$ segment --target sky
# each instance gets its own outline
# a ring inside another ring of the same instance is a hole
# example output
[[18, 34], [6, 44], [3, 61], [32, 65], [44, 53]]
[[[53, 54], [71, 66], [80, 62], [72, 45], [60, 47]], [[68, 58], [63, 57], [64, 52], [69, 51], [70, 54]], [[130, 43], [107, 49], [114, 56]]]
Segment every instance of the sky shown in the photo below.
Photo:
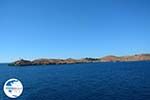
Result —
[[150, 35], [150, 0], [0, 0], [0, 62], [10, 62], [22, 58], [26, 59], [47, 58], [70, 58], [97, 57], [101, 57], [107, 55], [119, 55], [117, 56], [144, 53], [150, 53]]

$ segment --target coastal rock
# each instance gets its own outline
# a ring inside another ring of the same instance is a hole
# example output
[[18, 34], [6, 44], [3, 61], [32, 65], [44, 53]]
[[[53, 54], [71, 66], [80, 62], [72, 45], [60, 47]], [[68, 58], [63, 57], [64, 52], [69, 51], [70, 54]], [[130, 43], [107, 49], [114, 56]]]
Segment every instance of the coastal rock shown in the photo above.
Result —
[[32, 62], [28, 60], [21, 59], [21, 60], [16, 61], [8, 65], [15, 66], [27, 66], [32, 65]]
[[121, 58], [116, 56], [110, 55], [108, 56], [107, 56], [100, 58], [101, 60], [101, 62], [111, 62], [120, 61]]
[[38, 59], [31, 61], [22, 59], [9, 64], [9, 65], [14, 66], [22, 66], [37, 65], [44, 65], [59, 64], [72, 64], [83, 63], [98, 62], [120, 62], [135, 61], [150, 61], [150, 54], [138, 54], [140, 55], [126, 56], [112, 56], [114, 55], [107, 56], [100, 58], [91, 58], [75, 59], [70, 58], [66, 59]]
[[79, 62], [85, 63], [94, 62], [100, 62], [100, 59], [96, 58], [91, 58], [85, 57], [87, 58], [80, 59]]
[[125, 56], [116, 57], [118, 56], [106, 56], [102, 58], [100, 58], [102, 62], [119, 62], [132, 61], [150, 61], [150, 54], [141, 54], [137, 55]]

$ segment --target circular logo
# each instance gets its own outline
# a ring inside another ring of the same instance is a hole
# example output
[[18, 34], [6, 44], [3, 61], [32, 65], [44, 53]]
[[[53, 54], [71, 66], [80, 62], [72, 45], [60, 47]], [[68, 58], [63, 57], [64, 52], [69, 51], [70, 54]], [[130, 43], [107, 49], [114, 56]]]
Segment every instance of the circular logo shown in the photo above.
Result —
[[22, 81], [20, 81], [17, 79], [13, 79], [15, 78], [11, 79], [10, 79], [6, 81], [3, 88], [4, 92], [8, 97], [12, 98], [16, 98], [20, 96], [22, 94], [23, 90], [23, 86], [21, 82]]

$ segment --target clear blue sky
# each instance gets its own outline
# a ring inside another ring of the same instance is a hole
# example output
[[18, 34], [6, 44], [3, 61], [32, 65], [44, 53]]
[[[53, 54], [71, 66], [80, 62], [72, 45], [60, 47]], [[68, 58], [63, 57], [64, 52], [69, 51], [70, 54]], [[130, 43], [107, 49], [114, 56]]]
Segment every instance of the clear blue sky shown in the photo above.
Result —
[[110, 54], [119, 55], [124, 55], [142, 53], [150, 53], [150, 0], [0, 0], [0, 62], [6, 62], [13, 61], [19, 58], [31, 59], [44, 57], [51, 58], [66, 58], [71, 57], [75, 58], [88, 57], [99, 57]]

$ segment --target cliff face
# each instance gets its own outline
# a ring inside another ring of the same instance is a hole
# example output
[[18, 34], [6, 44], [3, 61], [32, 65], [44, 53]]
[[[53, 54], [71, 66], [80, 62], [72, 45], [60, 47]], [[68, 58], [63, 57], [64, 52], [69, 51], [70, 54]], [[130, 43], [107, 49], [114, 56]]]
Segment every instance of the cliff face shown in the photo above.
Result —
[[43, 65], [58, 64], [71, 64], [82, 63], [97, 62], [119, 62], [134, 61], [150, 61], [150, 54], [138, 54], [140, 55], [126, 56], [120, 56], [120, 57], [109, 55], [111, 56], [107, 56], [100, 58], [91, 58], [75, 59], [70, 58], [68, 59], [37, 59], [32, 61], [26, 60], [21, 59], [21, 60], [16, 61], [8, 65], [18, 66], [22, 66], [37, 65]]

